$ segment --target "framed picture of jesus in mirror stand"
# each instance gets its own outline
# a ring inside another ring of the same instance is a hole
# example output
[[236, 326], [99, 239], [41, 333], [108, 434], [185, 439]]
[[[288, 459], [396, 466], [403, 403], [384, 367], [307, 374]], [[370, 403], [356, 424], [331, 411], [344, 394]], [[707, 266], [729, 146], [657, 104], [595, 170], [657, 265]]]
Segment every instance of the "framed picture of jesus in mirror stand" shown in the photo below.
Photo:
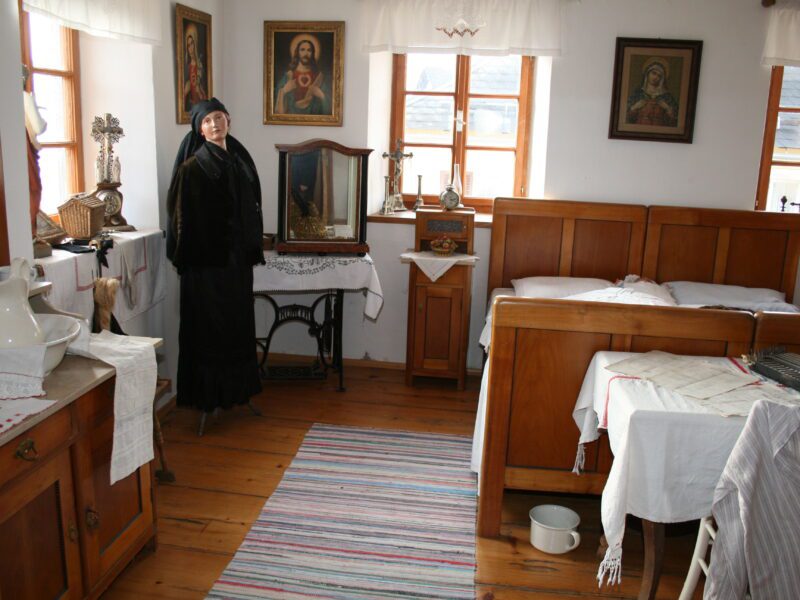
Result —
[[264, 21], [264, 124], [270, 124], [342, 126], [344, 21]]

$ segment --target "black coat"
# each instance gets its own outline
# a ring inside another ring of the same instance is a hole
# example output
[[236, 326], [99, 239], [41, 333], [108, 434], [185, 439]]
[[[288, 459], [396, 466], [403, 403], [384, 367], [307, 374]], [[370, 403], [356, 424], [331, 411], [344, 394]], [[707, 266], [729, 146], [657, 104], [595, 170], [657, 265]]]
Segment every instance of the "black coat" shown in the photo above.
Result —
[[181, 274], [187, 267], [196, 266], [254, 265], [263, 262], [260, 182], [249, 156], [227, 151], [207, 142], [176, 170], [168, 194], [168, 208], [167, 255]]

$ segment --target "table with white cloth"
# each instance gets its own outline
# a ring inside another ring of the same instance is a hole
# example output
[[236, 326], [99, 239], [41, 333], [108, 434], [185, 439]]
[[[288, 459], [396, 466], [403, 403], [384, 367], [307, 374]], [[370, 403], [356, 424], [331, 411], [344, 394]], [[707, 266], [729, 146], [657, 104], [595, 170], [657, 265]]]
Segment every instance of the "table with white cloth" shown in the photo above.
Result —
[[[724, 417], [676, 393], [650, 382], [608, 371], [605, 367], [636, 354], [623, 352], [597, 352], [589, 366], [572, 416], [581, 432], [575, 471], [582, 465], [583, 445], [599, 438], [601, 429], [606, 429], [614, 459], [602, 496], [601, 517], [608, 548], [598, 574], [600, 580], [607, 576], [610, 584], [618, 580], [621, 570], [621, 549], [627, 513], [643, 519], [645, 536], [645, 574], [640, 598], [654, 597], [660, 571], [660, 550], [663, 546], [663, 524], [688, 521], [710, 515], [715, 488], [729, 455], [745, 423], [745, 417]], [[709, 361], [725, 366], [733, 372], [748, 372], [739, 359], [698, 357], [697, 361]]]
[[[114, 278], [120, 281], [120, 290], [116, 297], [113, 313], [121, 324], [151, 308], [166, 297], [164, 233], [159, 229], [147, 229], [140, 231], [112, 233], [113, 247], [105, 253], [108, 266], [102, 266], [102, 276]], [[84, 318], [91, 320], [94, 308], [94, 279], [100, 275], [96, 252], [75, 253], [54, 248], [52, 256], [34, 260], [42, 272], [42, 279], [52, 282], [52, 288], [45, 299], [58, 310], [79, 314]]]
[[[343, 301], [345, 291], [363, 291], [366, 296], [364, 315], [371, 319], [376, 319], [383, 304], [382, 288], [371, 256], [337, 255], [280, 254], [267, 250], [264, 254], [265, 264], [254, 267], [254, 298], [264, 300], [273, 312], [272, 324], [266, 335], [255, 338], [262, 351], [260, 366], [264, 377], [276, 379], [324, 378], [330, 368], [339, 373], [339, 391], [343, 390], [343, 353], [342, 349]], [[279, 327], [288, 322], [299, 322], [308, 325], [310, 334], [317, 342], [317, 363], [311, 367], [267, 367], [271, 338]], [[310, 305], [291, 304], [279, 305], [275, 296], [288, 293], [318, 293]], [[317, 317], [318, 307], [322, 307], [322, 317]]]

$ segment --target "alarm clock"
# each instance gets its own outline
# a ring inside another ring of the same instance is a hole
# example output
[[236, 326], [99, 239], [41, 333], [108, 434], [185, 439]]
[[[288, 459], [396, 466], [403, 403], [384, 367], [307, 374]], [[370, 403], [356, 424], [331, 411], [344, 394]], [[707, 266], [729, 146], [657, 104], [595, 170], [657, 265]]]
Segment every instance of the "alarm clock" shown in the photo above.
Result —
[[454, 188], [452, 184], [448, 184], [440, 195], [440, 204], [444, 210], [452, 210], [461, 207], [461, 196]]

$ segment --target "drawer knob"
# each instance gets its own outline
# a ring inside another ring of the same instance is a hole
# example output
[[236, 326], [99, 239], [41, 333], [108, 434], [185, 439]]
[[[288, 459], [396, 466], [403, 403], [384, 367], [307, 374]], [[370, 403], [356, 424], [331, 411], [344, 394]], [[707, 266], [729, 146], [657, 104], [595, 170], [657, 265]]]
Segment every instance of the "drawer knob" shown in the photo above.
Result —
[[100, 516], [98, 512], [91, 508], [87, 508], [85, 514], [85, 520], [87, 527], [91, 530], [95, 530], [99, 528], [100, 524]]
[[15, 457], [27, 461], [36, 461], [39, 457], [38, 450], [36, 449], [34, 440], [30, 438], [25, 438], [18, 446], [15, 452]]

